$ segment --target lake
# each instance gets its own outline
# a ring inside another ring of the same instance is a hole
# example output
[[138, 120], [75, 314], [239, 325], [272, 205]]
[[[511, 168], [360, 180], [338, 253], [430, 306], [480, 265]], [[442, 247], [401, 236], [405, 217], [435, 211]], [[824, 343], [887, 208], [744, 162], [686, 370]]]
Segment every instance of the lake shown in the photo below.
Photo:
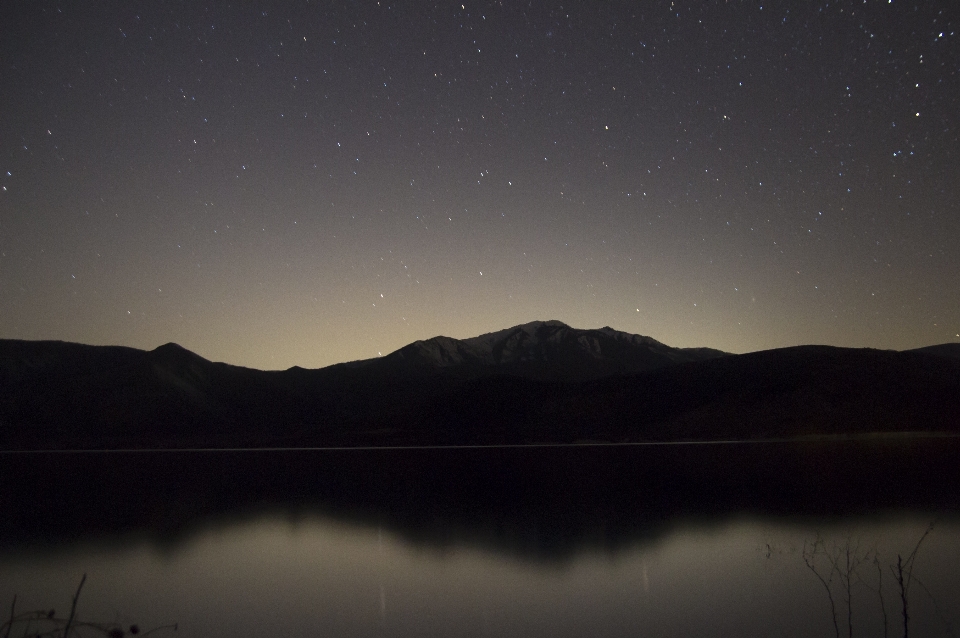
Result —
[[960, 440], [904, 438], [869, 441], [682, 445], [363, 450], [34, 453], [0, 455], [0, 622], [7, 620], [14, 593], [19, 611], [54, 608], [64, 618], [83, 573], [88, 575], [78, 603], [78, 618], [151, 627], [177, 622], [176, 636], [560, 636], [835, 635], [829, 585], [841, 635], [847, 635], [846, 577], [855, 636], [884, 636], [884, 613], [889, 637], [903, 635], [896, 563], [916, 549], [909, 592], [910, 636], [948, 636], [960, 629]]

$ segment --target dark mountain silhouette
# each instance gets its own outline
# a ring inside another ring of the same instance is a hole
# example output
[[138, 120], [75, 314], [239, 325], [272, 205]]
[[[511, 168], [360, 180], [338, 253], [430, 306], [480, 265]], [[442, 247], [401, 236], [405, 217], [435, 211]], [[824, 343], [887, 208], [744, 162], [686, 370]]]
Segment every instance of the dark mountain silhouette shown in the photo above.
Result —
[[479, 444], [547, 442], [705, 440], [928, 431], [960, 432], [960, 361], [952, 344], [905, 352], [806, 346], [731, 356], [712, 349], [675, 349], [651, 339], [609, 329], [577, 330], [558, 322], [535, 322], [463, 341], [442, 337], [415, 342], [385, 357], [310, 370], [299, 368], [268, 372], [211, 362], [172, 343], [148, 352], [124, 347], [101, 347], [49, 341], [0, 340], [0, 447], [10, 449], [161, 447], [210, 447]]
[[918, 352], [932, 354], [943, 357], [958, 359], [960, 359], [960, 343], [946, 343], [948, 344], [943, 344], [928, 346], [912, 350], [909, 352]]

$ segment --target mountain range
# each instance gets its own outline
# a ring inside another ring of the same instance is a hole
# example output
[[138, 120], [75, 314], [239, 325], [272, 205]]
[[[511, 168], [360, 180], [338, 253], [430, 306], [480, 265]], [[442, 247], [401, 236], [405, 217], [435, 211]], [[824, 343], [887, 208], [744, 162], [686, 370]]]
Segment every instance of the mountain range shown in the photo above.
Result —
[[171, 342], [150, 351], [114, 346], [92, 346], [54, 341], [0, 340], [0, 449], [102, 449], [106, 448], [456, 445], [752, 439], [909, 432], [960, 432], [960, 344], [945, 344], [903, 352], [823, 346], [802, 346], [735, 355], [708, 348], [671, 348], [651, 338], [605, 328], [581, 331], [556, 321], [530, 323], [464, 340], [440, 336], [408, 345], [384, 357], [339, 364], [316, 370], [261, 371], [209, 361]]

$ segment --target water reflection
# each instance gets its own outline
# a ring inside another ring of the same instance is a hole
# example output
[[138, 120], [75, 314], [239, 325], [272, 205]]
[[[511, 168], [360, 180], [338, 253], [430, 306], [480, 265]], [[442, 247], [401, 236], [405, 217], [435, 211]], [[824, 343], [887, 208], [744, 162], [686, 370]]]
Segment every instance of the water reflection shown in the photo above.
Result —
[[[898, 553], [909, 552], [932, 519], [938, 523], [918, 553], [916, 572], [932, 595], [913, 589], [911, 635], [942, 636], [960, 620], [950, 607], [960, 594], [956, 451], [769, 449], [682, 452], [566, 451], [405, 455], [263, 454], [252, 457], [168, 455], [111, 458], [110, 463], [55, 458], [3, 464], [5, 525], [0, 529], [0, 602], [18, 594], [18, 608], [66, 607], [82, 573], [89, 573], [80, 610], [84, 617], [139, 622], [143, 627], [178, 621], [181, 635], [559, 636], [686, 635], [830, 636], [834, 633], [828, 598], [802, 559], [803, 545], [821, 537], [826, 548], [841, 548], [852, 542], [876, 551], [887, 577]], [[855, 630], [858, 635], [883, 635], [882, 614], [867, 572], [852, 588]], [[884, 581], [890, 619], [897, 613], [892, 577]]]
[[[875, 547], [886, 562], [910, 548], [928, 524], [924, 519], [902, 518], [864, 523], [844, 521], [820, 527], [743, 519], [713, 526], [682, 526], [654, 541], [614, 552], [586, 551], [561, 562], [525, 561], [477, 548], [424, 546], [372, 527], [359, 527], [321, 518], [291, 520], [268, 516], [203, 530], [186, 542], [164, 551], [147, 542], [109, 550], [81, 544], [54, 555], [6, 555], [0, 563], [0, 597], [19, 593], [20, 606], [66, 606], [78, 575], [86, 571], [90, 577], [81, 609], [84, 617], [158, 624], [174, 620], [180, 624], [180, 635], [562, 636], [683, 635], [753, 635], [824, 636], [833, 634], [827, 597], [801, 561], [802, 546], [819, 534], [828, 543], [842, 543], [851, 538]], [[952, 521], [940, 524], [918, 556], [916, 572], [945, 609], [960, 591], [958, 524]], [[854, 591], [854, 617], [859, 635], [884, 635], [876, 596], [858, 583]], [[913, 608], [912, 636], [949, 635], [930, 598], [917, 594]], [[894, 612], [893, 589], [886, 599]]]

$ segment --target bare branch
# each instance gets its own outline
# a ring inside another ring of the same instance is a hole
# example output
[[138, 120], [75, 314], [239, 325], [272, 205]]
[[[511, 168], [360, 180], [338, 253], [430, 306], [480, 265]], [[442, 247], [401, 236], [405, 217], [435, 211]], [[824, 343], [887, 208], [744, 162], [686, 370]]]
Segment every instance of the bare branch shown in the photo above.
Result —
[[73, 599], [70, 613], [63, 634], [64, 638], [69, 638], [69, 634], [71, 626], [75, 617], [77, 603], [79, 598], [80, 592], [85, 582], [87, 575], [84, 573]]
[[941, 621], [945, 627], [948, 635], [955, 636], [952, 626], [943, 613], [936, 599], [924, 583], [918, 578], [914, 576], [913, 578], [920, 586], [928, 596], [933, 604], [936, 612]]
[[9, 638], [10, 632], [12, 628], [15, 617], [16, 594], [15, 594], [12, 601], [10, 615], [10, 619], [7, 624], [5, 633], [4, 638]]
[[[824, 587], [827, 593], [831, 608], [831, 616], [835, 631], [836, 638], [840, 638], [840, 633], [837, 616], [836, 604], [830, 587], [836, 567], [835, 562], [831, 561], [825, 550], [821, 552], [817, 548], [822, 546], [822, 541], [818, 536], [817, 540], [814, 542], [812, 551], [807, 549], [807, 544], [805, 541], [802, 553], [802, 557], [806, 565], [821, 583]], [[818, 553], [823, 553], [833, 565], [830, 572], [829, 579], [825, 579], [816, 567], [814, 560]]]

